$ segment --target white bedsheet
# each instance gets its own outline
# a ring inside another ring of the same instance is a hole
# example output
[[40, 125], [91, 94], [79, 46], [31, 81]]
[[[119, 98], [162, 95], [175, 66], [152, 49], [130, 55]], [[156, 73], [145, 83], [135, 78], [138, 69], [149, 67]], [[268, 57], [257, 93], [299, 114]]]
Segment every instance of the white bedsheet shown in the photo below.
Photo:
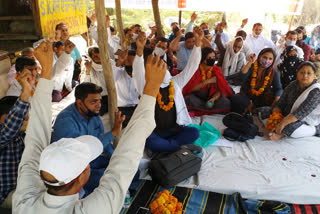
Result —
[[[271, 141], [261, 137], [257, 137], [244, 143], [236, 142], [233, 148], [218, 147], [210, 146], [206, 147], [201, 169], [198, 175], [199, 184], [198, 189], [230, 194], [236, 192], [240, 192], [244, 198], [271, 200], [281, 201], [290, 203], [309, 204], [320, 204], [320, 138], [316, 137], [312, 137], [301, 139], [286, 138], [276, 142]], [[204, 116], [202, 122], [206, 121], [220, 130], [225, 129], [221, 120], [223, 116], [217, 115], [215, 116]]]

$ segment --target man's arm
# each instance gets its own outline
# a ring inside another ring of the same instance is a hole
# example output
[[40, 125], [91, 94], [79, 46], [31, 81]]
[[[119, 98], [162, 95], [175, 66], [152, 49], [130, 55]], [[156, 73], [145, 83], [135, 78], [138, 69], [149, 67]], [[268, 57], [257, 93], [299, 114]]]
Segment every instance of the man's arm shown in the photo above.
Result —
[[137, 53], [133, 62], [132, 68], [133, 68], [132, 76], [136, 90], [142, 96], [145, 85], [145, 71], [143, 54], [143, 50], [146, 43], [146, 41], [145, 37], [141, 34], [137, 37], [136, 41], [137, 47]]
[[146, 65], [146, 83], [143, 94], [137, 107], [121, 138], [106, 170], [100, 181], [99, 187], [95, 189], [95, 191], [83, 200], [77, 202], [75, 209], [75, 213], [86, 211], [92, 213], [103, 210], [109, 213], [119, 213], [123, 204], [127, 190], [138, 168], [139, 162], [142, 157], [146, 139], [151, 133], [155, 127], [154, 113], [156, 97], [166, 72], [166, 65], [159, 57], [150, 55]]
[[51, 97], [53, 86], [53, 81], [50, 82], [53, 57], [52, 47], [51, 42], [47, 41], [40, 44], [40, 45], [34, 52], [42, 67], [41, 78], [37, 86], [37, 89], [32, 99], [31, 104], [30, 118], [28, 124], [25, 140], [25, 147], [19, 167], [18, 172], [18, 180], [15, 194], [13, 196], [13, 213], [23, 213], [25, 208], [30, 207], [38, 198], [35, 197], [39, 192], [44, 190], [45, 187], [39, 175], [39, 161], [42, 150], [50, 143], [51, 131]]
[[169, 47], [173, 52], [176, 51], [180, 50], [180, 46], [179, 45], [180, 40], [183, 35], [180, 29], [176, 34], [176, 38], [171, 42]]
[[18, 80], [23, 89], [21, 94], [15, 104], [6, 117], [4, 122], [1, 126], [0, 133], [0, 148], [2, 148], [8, 145], [11, 141], [19, 132], [26, 118], [28, 112], [29, 106], [29, 99], [31, 95], [31, 91], [35, 81], [32, 77], [31, 72], [27, 70], [23, 70], [22, 74], [19, 76]]
[[201, 59], [201, 42], [204, 36], [203, 30], [198, 27], [195, 27], [194, 30], [195, 40], [195, 45], [190, 56], [187, 64], [183, 71], [181, 72], [177, 75], [173, 77], [174, 82], [180, 86], [180, 88], [183, 88], [188, 82], [192, 77], [195, 72], [199, 66]]

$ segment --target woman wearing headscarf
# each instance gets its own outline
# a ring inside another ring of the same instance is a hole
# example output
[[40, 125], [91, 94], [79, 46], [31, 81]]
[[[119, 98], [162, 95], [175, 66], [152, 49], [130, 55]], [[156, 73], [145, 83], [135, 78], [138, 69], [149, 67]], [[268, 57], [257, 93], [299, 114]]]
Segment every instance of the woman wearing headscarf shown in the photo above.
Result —
[[193, 113], [191, 115], [195, 116], [208, 115], [222, 112], [226, 112], [230, 111], [230, 102], [228, 97], [232, 95], [232, 91], [230, 89], [226, 80], [225, 80], [221, 70], [218, 66], [215, 65], [215, 59], [216, 55], [213, 49], [208, 47], [202, 49], [202, 55], [199, 67], [187, 84], [183, 89], [183, 93], [188, 110]]
[[312, 62], [303, 62], [298, 66], [297, 78], [286, 87], [283, 94], [273, 109], [272, 112], [282, 113], [283, 119], [269, 134], [270, 140], [278, 140], [286, 136], [289, 137], [298, 138], [312, 136], [320, 136], [320, 85], [317, 81], [316, 76], [316, 69]]
[[282, 87], [285, 88], [293, 81], [296, 79], [296, 75], [298, 66], [304, 61], [302, 58], [297, 57], [297, 51], [296, 47], [292, 46], [288, 46], [282, 56], [280, 57], [282, 62], [278, 65], [278, 70], [280, 74], [281, 79]]
[[249, 97], [252, 102], [254, 107], [273, 106], [280, 97], [283, 91], [282, 86], [280, 80], [280, 76], [278, 72], [273, 69], [273, 65], [276, 57], [276, 55], [272, 48], [264, 48], [259, 54], [257, 60], [254, 61], [256, 55], [254, 54], [249, 55], [248, 63], [243, 67], [241, 71], [242, 77], [244, 81], [241, 88], [240, 93], [244, 95]]
[[226, 44], [226, 50], [223, 61], [222, 68], [223, 73], [229, 83], [233, 85], [241, 85], [241, 83], [240, 72], [245, 63], [245, 56], [243, 52], [241, 52], [241, 51], [243, 47], [243, 39], [241, 36], [237, 36], [234, 40]]

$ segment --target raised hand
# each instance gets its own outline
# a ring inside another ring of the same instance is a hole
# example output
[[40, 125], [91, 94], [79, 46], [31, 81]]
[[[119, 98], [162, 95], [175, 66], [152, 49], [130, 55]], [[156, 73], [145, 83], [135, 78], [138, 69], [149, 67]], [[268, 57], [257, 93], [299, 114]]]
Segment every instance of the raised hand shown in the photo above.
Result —
[[28, 102], [30, 95], [31, 97], [31, 92], [33, 87], [35, 83], [35, 78], [32, 74], [32, 71], [29, 70], [25, 68], [18, 77], [18, 79], [17, 79], [19, 83], [22, 87], [22, 92], [20, 98], [21, 99], [26, 102]]
[[249, 64], [250, 63], [253, 63], [255, 60], [256, 56], [253, 52], [253, 54], [249, 54], [248, 59]]
[[42, 71], [41, 76], [42, 78], [51, 79], [51, 75], [53, 63], [53, 52], [52, 45], [49, 40], [45, 41], [44, 41], [35, 49], [34, 54], [40, 63], [42, 67]]
[[89, 75], [90, 75], [91, 70], [92, 66], [92, 61], [88, 60], [85, 61], [86, 74]]
[[197, 47], [201, 46], [201, 42], [204, 37], [204, 33], [202, 29], [200, 27], [196, 26], [195, 28], [194, 26], [193, 32], [195, 39], [195, 44]]
[[167, 70], [167, 64], [161, 59], [160, 59], [159, 55], [155, 56], [151, 54], [148, 58], [146, 65], [145, 79], [146, 81], [145, 87], [143, 93], [151, 96], [156, 97], [159, 91], [160, 86], [166, 74]]
[[92, 26], [96, 21], [96, 14], [92, 14], [90, 18], [90, 19], [92, 23], [91, 22]]
[[193, 22], [196, 20], [197, 16], [197, 15], [194, 11], [193, 14], [191, 16], [191, 22], [195, 23]]
[[244, 28], [244, 27], [248, 22], [248, 18], [246, 18], [242, 20], [242, 22], [241, 27]]
[[122, 51], [118, 54], [118, 58], [117, 63], [119, 65], [123, 65], [125, 61], [127, 58], [128, 54], [128, 50], [124, 50], [126, 51]]
[[119, 134], [121, 132], [122, 128], [122, 124], [125, 119], [125, 115], [121, 115], [121, 113], [117, 108], [115, 111], [115, 117], [114, 126], [112, 130], [112, 135], [115, 136]]
[[71, 54], [74, 48], [75, 48], [75, 44], [73, 43], [68, 39], [65, 43], [65, 51], [67, 54]]
[[108, 15], [106, 15], [106, 24], [107, 28], [110, 27], [110, 16]]
[[138, 56], [142, 56], [143, 54], [144, 47], [146, 43], [146, 36], [144, 32], [140, 32], [137, 38], [136, 37], [137, 53]]

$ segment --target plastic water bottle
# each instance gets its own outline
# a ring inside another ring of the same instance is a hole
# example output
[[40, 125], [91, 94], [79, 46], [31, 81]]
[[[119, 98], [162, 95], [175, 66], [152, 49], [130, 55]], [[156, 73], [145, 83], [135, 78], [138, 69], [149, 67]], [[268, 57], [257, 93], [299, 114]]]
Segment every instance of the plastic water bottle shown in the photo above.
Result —
[[131, 199], [129, 190], [127, 190], [127, 191], [124, 202], [123, 207], [124, 208], [129, 208], [130, 207]]

